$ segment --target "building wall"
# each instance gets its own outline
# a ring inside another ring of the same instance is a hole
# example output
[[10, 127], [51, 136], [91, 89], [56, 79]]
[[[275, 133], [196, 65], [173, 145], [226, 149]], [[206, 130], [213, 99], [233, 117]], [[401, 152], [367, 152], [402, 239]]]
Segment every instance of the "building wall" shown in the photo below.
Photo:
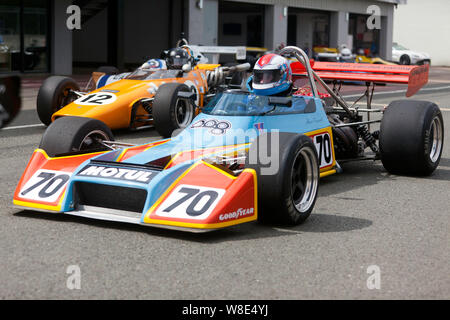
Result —
[[[123, 0], [123, 18], [122, 35], [119, 49], [123, 51], [120, 56], [125, 64], [132, 65], [138, 64], [148, 57], [158, 57], [162, 50], [174, 46], [181, 32], [185, 31], [187, 37], [191, 43], [208, 45], [246, 45], [247, 16], [251, 13], [247, 12], [219, 14], [219, 0], [203, 0], [203, 8], [199, 9], [198, 0]], [[382, 49], [381, 55], [386, 58], [390, 56], [392, 37], [393, 4], [386, 1], [361, 0], [228, 0], [235, 3], [238, 9], [240, 3], [249, 3], [258, 4], [263, 9], [264, 25], [262, 32], [264, 36], [264, 44], [268, 49], [272, 49], [281, 43], [287, 41], [287, 19], [285, 7], [298, 12], [304, 9], [322, 10], [330, 13], [330, 46], [336, 46], [347, 41], [348, 25], [348, 12], [366, 14], [367, 7], [375, 3], [380, 7], [383, 16]], [[73, 61], [78, 62], [105, 63], [108, 59], [108, 21], [107, 8], [82, 25], [84, 29], [73, 32]], [[297, 37], [298, 45], [303, 46], [311, 41], [311, 24], [307, 16], [299, 14], [297, 21]], [[242, 34], [238, 36], [223, 36], [221, 27], [224, 22], [238, 22], [242, 24]], [[156, 7], [158, 14], [154, 14]]]
[[107, 9], [103, 9], [99, 14], [82, 24], [81, 30], [73, 30], [73, 62], [82, 63], [90, 62], [88, 63], [107, 64]]
[[381, 10], [381, 15], [387, 15], [389, 10], [393, 5], [393, 3], [387, 1], [365, 0], [230, 0], [228, 1], [253, 3], [269, 5], [274, 5], [274, 4], [297, 8], [301, 8], [318, 10], [331, 11], [342, 11], [356, 13], [365, 14], [368, 6], [375, 4], [379, 6]]
[[450, 33], [450, 21], [449, 17], [450, 7], [450, 1], [446, 0], [435, 0], [431, 1], [415, 0], [408, 0], [406, 5], [399, 5], [394, 14], [394, 42], [397, 42], [414, 51], [425, 52], [431, 55], [432, 63], [434, 65], [450, 66], [450, 43], [447, 38]]
[[[169, 43], [169, 1], [151, 0], [129, 0], [124, 2], [124, 63], [133, 64], [143, 62], [147, 56], [153, 58], [159, 56], [163, 50], [168, 49]], [[173, 42], [170, 46], [176, 46]], [[157, 14], [154, 13], [157, 8]]]
[[[218, 26], [219, 24], [219, 41], [220, 45], [227, 46], [245, 46], [247, 39], [247, 17], [251, 14], [247, 13], [224, 13], [219, 15]], [[240, 35], [227, 35], [223, 33], [222, 26], [225, 24], [241, 24], [241, 31]]]
[[51, 46], [51, 61], [50, 70], [52, 74], [67, 75], [72, 74], [72, 39], [73, 33], [66, 28], [66, 13], [67, 7], [73, 2], [70, 0], [55, 0], [52, 4], [52, 9], [53, 13], [52, 17]]

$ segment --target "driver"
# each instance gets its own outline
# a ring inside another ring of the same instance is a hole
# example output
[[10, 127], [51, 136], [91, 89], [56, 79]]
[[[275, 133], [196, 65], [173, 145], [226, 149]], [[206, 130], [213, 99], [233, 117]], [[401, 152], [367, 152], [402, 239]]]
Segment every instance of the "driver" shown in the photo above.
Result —
[[168, 69], [181, 70], [182, 70], [183, 66], [187, 64], [191, 64], [193, 63], [193, 59], [191, 54], [188, 49], [183, 47], [178, 47], [180, 48], [174, 48], [168, 51], [165, 55], [166, 64]]
[[256, 63], [253, 71], [253, 75], [249, 78], [248, 85], [249, 91], [257, 95], [270, 96], [291, 96], [293, 87], [292, 72], [288, 60], [281, 56], [276, 54], [268, 54], [261, 57]]

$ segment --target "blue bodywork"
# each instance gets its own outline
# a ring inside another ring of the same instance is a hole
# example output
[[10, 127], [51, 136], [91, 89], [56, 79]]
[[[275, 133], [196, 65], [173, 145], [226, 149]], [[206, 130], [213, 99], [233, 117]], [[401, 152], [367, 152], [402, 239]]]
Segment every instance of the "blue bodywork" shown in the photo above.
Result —
[[[173, 156], [180, 152], [201, 149], [224, 146], [236, 145], [236, 150], [245, 149], [261, 132], [277, 130], [283, 132], [306, 133], [329, 127], [330, 125], [320, 99], [310, 97], [296, 96], [292, 97], [292, 106], [281, 105], [277, 106], [267, 104], [268, 98], [246, 93], [230, 93], [220, 93], [194, 120], [192, 124], [177, 136], [168, 141], [136, 155], [124, 161], [128, 165], [143, 165], [168, 156]], [[148, 184], [112, 179], [92, 177], [81, 176], [77, 175], [92, 161], [108, 161], [112, 167], [117, 168], [121, 166], [121, 162], [115, 162], [124, 150], [116, 150], [93, 158], [82, 164], [74, 173], [71, 178], [62, 208], [63, 213], [74, 210], [73, 205], [68, 199], [72, 199], [73, 187], [75, 182], [99, 183], [108, 185], [148, 190], [148, 195], [141, 221], [143, 221], [145, 213], [157, 201], [173, 182], [199, 159], [188, 160], [171, 168], [156, 172], [153, 178]], [[258, 103], [265, 102], [260, 108], [259, 112], [245, 106], [252, 103], [259, 99]], [[245, 105], [238, 103], [233, 106], [230, 102], [223, 107], [220, 102], [228, 99], [241, 100]], [[208, 128], [208, 124], [215, 124], [227, 129], [213, 133], [211, 131], [214, 126]]]

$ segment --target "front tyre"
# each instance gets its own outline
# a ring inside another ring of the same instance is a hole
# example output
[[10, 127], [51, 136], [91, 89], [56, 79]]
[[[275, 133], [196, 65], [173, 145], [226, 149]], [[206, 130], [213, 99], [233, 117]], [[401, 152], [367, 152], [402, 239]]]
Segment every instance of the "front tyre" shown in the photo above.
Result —
[[420, 176], [427, 176], [432, 174], [438, 166], [441, 158], [444, 142], [444, 124], [441, 111], [437, 105], [431, 102], [410, 100], [399, 100], [391, 103], [387, 108], [381, 123], [380, 136], [380, 152], [383, 165], [388, 172], [395, 174], [400, 174]]
[[57, 119], [48, 127], [43, 136], [39, 148], [43, 150], [51, 157], [78, 152], [93, 152], [105, 150], [105, 147], [102, 143], [102, 141], [114, 141], [113, 135], [110, 129], [103, 122], [94, 119], [79, 117], [63, 117]]
[[264, 222], [292, 225], [298, 225], [304, 222], [310, 215], [314, 207], [317, 198], [320, 174], [319, 173], [318, 159], [315, 147], [311, 139], [304, 135], [289, 133], [279, 133], [279, 143], [273, 143], [268, 149], [268, 154], [271, 154], [272, 161], [278, 161], [278, 169], [275, 174], [269, 174], [265, 172], [267, 159], [262, 159], [260, 155], [267, 154], [267, 150], [257, 151], [264, 141], [271, 142], [274, 133], [268, 133], [260, 136], [251, 144], [247, 159], [246, 167], [256, 170], [258, 181], [258, 209], [259, 221]]
[[56, 112], [76, 99], [76, 97], [71, 91], [79, 91], [79, 85], [72, 79], [68, 77], [56, 76], [52, 76], [44, 81], [38, 93], [37, 102], [37, 112], [41, 122], [47, 126], [50, 125], [52, 116]]
[[165, 138], [169, 138], [175, 130], [183, 129], [190, 125], [195, 115], [195, 107], [193, 102], [178, 97], [178, 93], [181, 91], [186, 92], [190, 92], [189, 87], [184, 84], [176, 83], [169, 83], [160, 86], [156, 94], [153, 102], [152, 111], [155, 129], [157, 130], [159, 134]]

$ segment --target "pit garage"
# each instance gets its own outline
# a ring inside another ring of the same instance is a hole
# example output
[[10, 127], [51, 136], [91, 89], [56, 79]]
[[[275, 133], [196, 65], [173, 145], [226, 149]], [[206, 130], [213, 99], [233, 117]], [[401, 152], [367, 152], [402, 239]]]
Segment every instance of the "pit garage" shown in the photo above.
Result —
[[264, 16], [265, 6], [257, 4], [230, 2], [232, 1], [219, 1], [218, 44], [222, 46], [239, 46], [264, 47]]
[[362, 49], [367, 56], [378, 56], [380, 52], [380, 29], [374, 29], [370, 30], [367, 26], [368, 15], [356, 14], [349, 14], [349, 30], [348, 32], [349, 36], [347, 46], [352, 49], [354, 53], [355, 53]]
[[330, 43], [330, 13], [326, 11], [312, 10], [297, 8], [289, 8], [287, 44], [289, 45], [293, 45], [303, 48], [308, 55], [312, 56], [313, 48], [319, 46], [328, 47]]

